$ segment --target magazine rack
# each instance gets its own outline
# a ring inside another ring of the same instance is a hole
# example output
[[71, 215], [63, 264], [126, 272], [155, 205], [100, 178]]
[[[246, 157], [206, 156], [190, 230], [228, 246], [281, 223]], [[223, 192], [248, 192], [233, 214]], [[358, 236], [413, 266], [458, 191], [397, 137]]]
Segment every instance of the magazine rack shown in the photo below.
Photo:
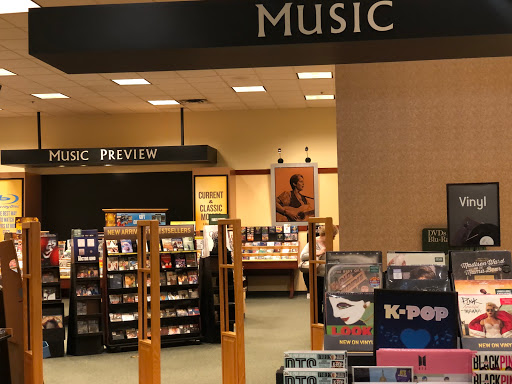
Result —
[[41, 225], [39, 222], [28, 222], [22, 224], [22, 235], [23, 247], [22, 251], [24, 272], [23, 277], [23, 315], [24, 333], [26, 337], [24, 339], [24, 375], [26, 384], [43, 384], [43, 339], [41, 321], [42, 323], [42, 294], [40, 241]]
[[333, 250], [333, 229], [332, 218], [318, 218], [314, 217], [308, 219], [309, 258], [309, 276], [310, 298], [311, 348], [313, 350], [323, 350], [324, 332], [324, 325], [318, 322], [318, 288], [317, 283], [318, 269], [318, 265], [325, 265], [325, 260], [316, 260], [316, 224], [325, 224], [325, 236], [326, 252], [329, 252]]
[[[244, 329], [243, 290], [242, 258], [241, 245], [241, 219], [218, 219], [218, 225], [219, 229], [218, 233], [219, 267], [219, 280], [221, 331], [222, 363], [222, 384], [245, 384], [245, 352]], [[230, 270], [233, 274], [235, 307], [235, 324], [234, 331], [230, 331], [229, 306], [229, 294], [228, 287]], [[232, 253], [232, 263], [229, 262], [227, 245], [229, 240], [227, 237], [227, 230], [230, 225], [232, 228], [233, 234]]]
[[[156, 220], [145, 220], [137, 222], [137, 235], [139, 244], [147, 244], [147, 234], [146, 230], [149, 229], [150, 245], [150, 249], [149, 259], [145, 246], [138, 247], [137, 256], [139, 269], [137, 270], [138, 292], [138, 340], [139, 362], [139, 383], [148, 384], [160, 384], [161, 380], [161, 365], [160, 309], [160, 288], [159, 281], [160, 267], [159, 244], [159, 222]], [[148, 332], [149, 328], [148, 323], [148, 302], [146, 282], [148, 281], [148, 277], [154, 278], [150, 287], [150, 292], [152, 300], [150, 305], [151, 321], [151, 327], [152, 331], [149, 339]]]

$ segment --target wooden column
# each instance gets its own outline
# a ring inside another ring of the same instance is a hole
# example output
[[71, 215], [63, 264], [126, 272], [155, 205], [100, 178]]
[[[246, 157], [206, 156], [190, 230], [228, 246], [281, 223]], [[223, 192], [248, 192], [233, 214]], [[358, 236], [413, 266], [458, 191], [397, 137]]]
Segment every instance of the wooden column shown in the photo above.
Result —
[[24, 341], [24, 380], [25, 384], [43, 384], [43, 363], [42, 308], [41, 256], [40, 243], [41, 224], [38, 222], [28, 222], [22, 224], [23, 280], [23, 314], [24, 332], [25, 336]]
[[325, 224], [326, 241], [325, 239], [326, 248], [326, 252], [329, 252], [333, 250], [333, 223], [332, 218], [308, 218], [309, 261], [310, 310], [311, 344], [311, 350], [323, 350], [324, 332], [324, 324], [320, 324], [318, 321], [318, 288], [317, 284], [318, 268], [319, 265], [325, 265], [325, 260], [316, 260], [316, 224]]
[[[241, 240], [241, 219], [221, 219], [218, 221], [219, 274], [220, 316], [222, 357], [222, 384], [245, 384], [246, 380], [245, 375], [245, 351], [244, 330], [243, 285], [242, 263]], [[235, 320], [234, 331], [230, 331], [229, 324], [229, 302], [228, 287], [229, 281], [228, 277], [231, 270], [233, 274], [235, 305]], [[233, 232], [233, 242], [232, 261], [228, 260], [228, 252], [227, 247], [228, 241], [227, 234], [227, 230], [230, 225]]]
[[[12, 240], [0, 242], [0, 264], [2, 271], [2, 279], [6, 326], [12, 329], [11, 338], [8, 339], [8, 349], [11, 378], [11, 384], [24, 384], [24, 350], [25, 346], [24, 341], [23, 298], [23, 290], [22, 275], [14, 245]], [[15, 263], [15, 271], [10, 266], [11, 262]]]
[[[145, 220], [137, 222], [137, 234], [138, 244], [137, 248], [138, 264], [137, 278], [138, 286], [138, 341], [139, 363], [139, 384], [160, 384], [161, 380], [161, 346], [160, 323], [160, 287], [159, 283], [160, 273], [159, 232], [159, 224], [157, 220]], [[151, 299], [151, 338], [148, 337], [148, 318], [147, 283], [148, 275], [151, 279], [151, 285], [150, 289]], [[149, 229], [150, 246], [149, 256], [146, 251], [147, 237], [147, 229]]]

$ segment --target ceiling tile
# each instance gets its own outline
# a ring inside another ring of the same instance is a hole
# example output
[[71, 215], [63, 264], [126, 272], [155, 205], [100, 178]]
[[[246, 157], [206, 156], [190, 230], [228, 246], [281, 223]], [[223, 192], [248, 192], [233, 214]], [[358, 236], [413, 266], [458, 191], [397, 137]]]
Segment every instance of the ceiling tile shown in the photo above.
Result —
[[[3, 14], [2, 17], [3, 19], [17, 27], [21, 27], [28, 28], [28, 11], [23, 13]], [[12, 0], [6, 0], [9, 1], [14, 1]]]
[[[8, 28], [12, 28], [16, 26], [15, 25], [9, 22], [5, 19], [2, 17], [5, 15], [1, 15], [3, 16], [0, 16], [0, 29]], [[0, 34], [0, 39], [1, 37], [1, 32]]]
[[176, 71], [178, 75], [179, 75], [184, 78], [189, 78], [210, 77], [217, 77], [217, 73], [213, 70], [197, 70], [193, 71]]
[[2, 67], [6, 67], [8, 64], [4, 62], [4, 60], [17, 61], [16, 59], [24, 60], [23, 56], [22, 56], [15, 52], [7, 50], [3, 50], [1, 51], [0, 52], [0, 58]]
[[[24, 53], [28, 54], [28, 43], [27, 39], [13, 39], [9, 40], [5, 39], [4, 40], [0, 40], [0, 45], [10, 50], [24, 50], [23, 54]], [[1, 32], [0, 35], [1, 37]]]
[[13, 28], [5, 28], [1, 30], [1, 33], [0, 38], [3, 40], [24, 39], [26, 39], [28, 35], [27, 34], [27, 33], [20, 28], [15, 27]]

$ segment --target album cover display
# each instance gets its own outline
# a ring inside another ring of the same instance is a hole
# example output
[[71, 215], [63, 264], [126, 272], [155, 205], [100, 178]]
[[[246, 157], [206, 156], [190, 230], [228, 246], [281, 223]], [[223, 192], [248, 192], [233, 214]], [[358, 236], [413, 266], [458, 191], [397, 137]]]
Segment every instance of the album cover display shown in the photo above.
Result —
[[512, 259], [510, 251], [451, 251], [450, 258], [454, 280], [489, 280], [512, 279]]
[[455, 280], [454, 282], [455, 290], [460, 294], [503, 294], [512, 295], [512, 279], [505, 279], [501, 280]]
[[77, 333], [80, 334], [84, 334], [89, 333], [88, 322], [86, 321], [77, 321]]
[[95, 296], [100, 294], [99, 287], [98, 283], [90, 283], [86, 284], [77, 284], [76, 289], [76, 296]]
[[77, 278], [84, 278], [99, 277], [99, 269], [93, 266], [86, 266], [78, 265], [76, 269], [77, 271]]
[[[134, 345], [138, 336], [135, 328], [138, 317], [137, 309], [138, 295], [135, 289], [140, 283], [149, 287], [152, 280], [161, 286], [160, 297], [153, 298], [147, 293], [147, 301], [158, 300], [166, 303], [160, 310], [160, 318], [165, 319], [174, 318], [178, 324], [163, 323], [160, 329], [163, 343], [176, 341], [168, 336], [190, 334], [195, 329], [199, 330], [199, 325], [187, 324], [189, 318], [191, 322], [199, 322], [199, 302], [190, 300], [199, 298], [198, 279], [198, 266], [197, 255], [193, 248], [194, 239], [192, 236], [176, 238], [161, 238], [159, 256], [160, 270], [158, 276], [147, 277], [147, 281], [143, 282], [138, 281], [137, 274], [138, 267], [137, 258], [134, 254], [142, 244], [138, 244], [134, 238], [129, 238], [127, 234], [122, 240], [116, 240], [119, 252], [106, 254], [107, 300], [108, 315], [106, 325], [106, 332], [108, 336], [106, 342], [107, 347], [117, 348], [122, 345]], [[161, 233], [185, 233], [191, 230], [183, 231], [168, 227]], [[130, 240], [133, 252], [129, 252], [128, 244], [125, 240]]]
[[59, 282], [59, 280], [58, 271], [43, 271], [45, 272], [42, 272], [41, 280], [42, 278], [42, 283], [46, 283]]
[[382, 277], [381, 266], [378, 264], [367, 265], [345, 264], [326, 264], [326, 291], [331, 292], [373, 292], [374, 289], [382, 287]]
[[341, 348], [350, 351], [366, 352], [373, 351], [374, 319], [374, 297], [373, 293], [342, 293], [326, 292], [326, 298], [324, 307], [325, 315], [325, 321], [324, 349], [329, 350], [335, 350]]
[[193, 237], [183, 237], [183, 250], [188, 251], [194, 250], [194, 241]]
[[174, 251], [173, 243], [171, 238], [162, 238], [161, 240], [162, 244], [162, 248], [164, 252], [170, 252]]
[[424, 291], [438, 291], [447, 292], [451, 290], [448, 274], [448, 269], [446, 266], [436, 265], [421, 265], [417, 266], [409, 265], [404, 266], [389, 266], [387, 270], [386, 285], [386, 289]]
[[134, 252], [132, 244], [132, 241], [129, 239], [122, 239], [121, 241], [120, 239], [121, 249], [121, 253], [132, 253]]
[[185, 268], [187, 267], [186, 258], [181, 256], [175, 258], [175, 268]]
[[382, 253], [379, 251], [357, 251], [353, 252], [347, 251], [339, 251], [335, 252], [326, 252], [326, 263], [329, 264], [382, 264]]
[[283, 372], [284, 382], [287, 384], [302, 384], [306, 383], [325, 384], [349, 384], [347, 371], [344, 369], [320, 368], [310, 369], [304, 369], [295, 368], [291, 369], [285, 369]]
[[119, 253], [119, 246], [117, 240], [106, 240], [107, 252], [109, 254], [115, 254]]
[[77, 315], [87, 315], [87, 304], [84, 302], [79, 301], [79, 302], [76, 303], [77, 309]]
[[348, 367], [347, 358], [347, 351], [339, 350], [326, 350], [322, 351], [286, 351], [284, 354], [284, 365], [285, 369], [294, 368], [339, 368], [344, 369]]
[[376, 350], [376, 362], [378, 366], [412, 366], [414, 371], [413, 382], [447, 382], [470, 383], [472, 380], [472, 356], [474, 352], [468, 349], [390, 349], [385, 348]]
[[450, 349], [457, 348], [458, 323], [457, 308], [457, 294], [453, 292], [436, 292], [418, 291], [413, 294], [408, 291], [380, 289], [374, 291], [375, 299], [375, 328], [374, 341], [375, 349], [385, 348], [438, 349]]
[[389, 366], [352, 366], [352, 382], [359, 382], [413, 382], [413, 373], [414, 371], [412, 366], [407, 367]]
[[484, 384], [491, 383], [508, 384], [512, 383], [512, 372], [508, 371], [497, 371], [486, 370], [482, 371], [473, 371], [473, 384]]
[[459, 294], [459, 308], [461, 324], [461, 332], [463, 339], [472, 338], [501, 339], [507, 339], [511, 340], [512, 336], [512, 295], [495, 295], [487, 294], [471, 295]]
[[43, 315], [42, 318], [42, 323], [43, 329], [53, 329], [62, 328], [64, 327], [63, 320], [63, 316], [61, 315], [46, 315], [48, 316]]
[[442, 252], [405, 252], [387, 251], [387, 265], [403, 266], [408, 265], [446, 265], [446, 255]]
[[491, 370], [496, 371], [503, 370], [512, 371], [512, 352], [497, 352], [499, 351], [491, 352], [486, 352], [478, 351], [473, 357], [472, 364], [473, 371], [484, 370]]
[[44, 301], [59, 300], [60, 298], [58, 295], [58, 288], [56, 287], [43, 287], [42, 290], [42, 300]]

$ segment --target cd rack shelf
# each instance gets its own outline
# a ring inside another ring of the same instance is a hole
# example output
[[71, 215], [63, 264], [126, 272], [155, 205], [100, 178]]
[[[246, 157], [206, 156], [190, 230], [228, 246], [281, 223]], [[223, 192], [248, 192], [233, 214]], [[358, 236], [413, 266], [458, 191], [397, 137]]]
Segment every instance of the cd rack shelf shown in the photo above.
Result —
[[[104, 227], [104, 280], [105, 344], [110, 351], [119, 351], [125, 349], [133, 349], [137, 347], [138, 301], [137, 286], [142, 283], [146, 285], [148, 289], [153, 281], [160, 284], [160, 328], [161, 342], [163, 346], [177, 343], [198, 342], [201, 338], [199, 303], [199, 274], [196, 250], [193, 245], [194, 225], [159, 226], [160, 268], [160, 276], [155, 278], [151, 276], [147, 282], [137, 282], [137, 246], [137, 227]], [[155, 298], [148, 296], [148, 307]]]

